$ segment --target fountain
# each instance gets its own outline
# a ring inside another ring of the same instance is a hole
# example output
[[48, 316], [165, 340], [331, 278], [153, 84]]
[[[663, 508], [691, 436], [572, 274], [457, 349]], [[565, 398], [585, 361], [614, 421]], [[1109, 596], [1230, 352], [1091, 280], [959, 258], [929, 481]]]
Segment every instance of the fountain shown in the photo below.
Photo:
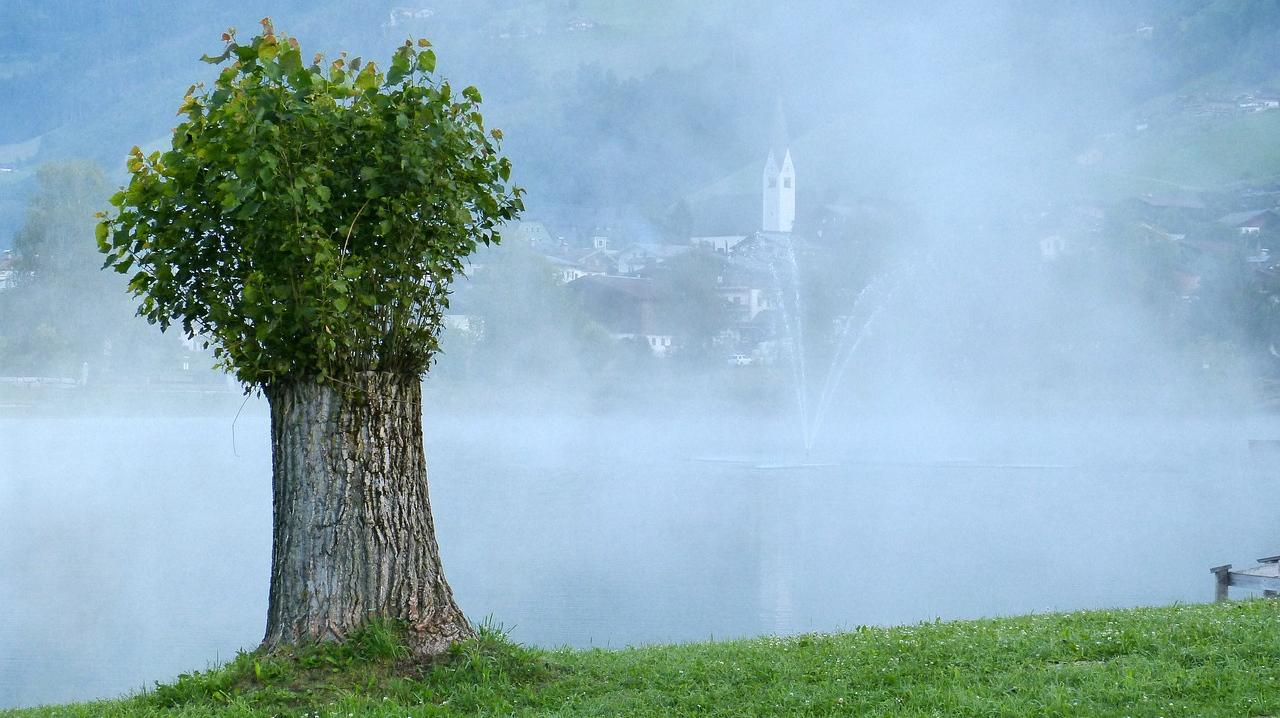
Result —
[[780, 305], [800, 423], [804, 460], [807, 465], [817, 436], [832, 406], [837, 391], [852, 359], [862, 342], [868, 335], [905, 275], [909, 273], [906, 266], [880, 274], [858, 292], [847, 312], [837, 319], [837, 328], [834, 333], [835, 347], [821, 384], [812, 403], [809, 379], [809, 352], [806, 346], [805, 317], [807, 310], [794, 243], [790, 234], [785, 234], [780, 253], [768, 263], [781, 300]]

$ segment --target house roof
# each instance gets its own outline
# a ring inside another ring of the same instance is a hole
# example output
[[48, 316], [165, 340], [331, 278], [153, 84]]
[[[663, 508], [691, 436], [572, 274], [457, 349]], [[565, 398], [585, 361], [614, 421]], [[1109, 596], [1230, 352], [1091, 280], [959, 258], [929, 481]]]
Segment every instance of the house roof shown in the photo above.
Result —
[[624, 296], [637, 300], [651, 300], [654, 296], [653, 283], [651, 279], [644, 278], [604, 275], [587, 275], [572, 281], [567, 285], [577, 291], [594, 291]]
[[1270, 209], [1237, 212], [1228, 214], [1216, 220], [1218, 223], [1233, 227], [1256, 226], [1263, 226], [1270, 219], [1271, 211]]
[[612, 334], [653, 335], [672, 334], [665, 330], [663, 319], [658, 312], [653, 280], [645, 278], [614, 276], [588, 275], [571, 281], [566, 285], [581, 301], [583, 309], [598, 323]]
[[641, 242], [632, 244], [621, 250], [620, 257], [627, 258], [643, 256], [667, 259], [686, 253], [693, 248], [688, 245], [673, 245], [657, 243], [646, 243]]
[[690, 204], [690, 211], [693, 220], [690, 230], [690, 237], [713, 236], [746, 236], [759, 229], [762, 219], [762, 199], [759, 193], [752, 194], [722, 194], [710, 195]]
[[1155, 207], [1186, 209], [1205, 209], [1204, 203], [1198, 199], [1193, 197], [1168, 195], [1170, 196], [1147, 196], [1138, 198], [1142, 203]]
[[618, 251], [562, 246], [541, 249], [543, 254], [554, 263], [561, 264], [569, 264], [579, 266], [616, 267]]
[[1213, 238], [1188, 236], [1179, 241], [1182, 246], [1202, 252], [1208, 252], [1227, 253], [1234, 252], [1237, 248], [1237, 243], [1232, 241]]

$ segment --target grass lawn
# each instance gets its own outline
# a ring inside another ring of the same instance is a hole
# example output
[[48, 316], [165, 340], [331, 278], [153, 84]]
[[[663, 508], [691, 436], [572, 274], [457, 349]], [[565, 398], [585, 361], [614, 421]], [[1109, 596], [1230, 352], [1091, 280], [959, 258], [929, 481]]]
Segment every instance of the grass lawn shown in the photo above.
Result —
[[272, 656], [246, 652], [221, 669], [182, 676], [177, 682], [123, 700], [5, 712], [7, 718], [103, 716], [293, 716], [299, 718], [389, 716], [829, 716], [1271, 716], [1280, 711], [1280, 601], [1257, 599], [1229, 603], [1048, 614], [884, 628], [860, 628], [846, 633], [606, 650], [539, 650], [511, 644], [500, 631], [484, 629], [480, 640], [457, 648], [437, 665], [422, 668], [403, 663], [394, 630], [376, 626], [343, 644]]

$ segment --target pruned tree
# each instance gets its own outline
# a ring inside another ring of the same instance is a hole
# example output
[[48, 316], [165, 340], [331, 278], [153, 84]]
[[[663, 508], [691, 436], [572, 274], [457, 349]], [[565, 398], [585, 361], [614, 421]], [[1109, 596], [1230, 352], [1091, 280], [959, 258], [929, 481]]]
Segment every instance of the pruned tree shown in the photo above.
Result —
[[260, 35], [241, 45], [230, 30], [222, 56], [203, 59], [224, 66], [212, 87], [193, 86], [182, 104], [170, 151], [145, 155], [135, 147], [127, 164], [132, 179], [112, 200], [99, 228], [99, 244], [110, 266], [131, 276], [129, 287], [141, 300], [140, 313], [163, 328], [176, 323], [187, 336], [206, 336], [219, 362], [270, 402], [272, 428], [274, 520], [272, 571], [265, 647], [340, 639], [372, 618], [400, 619], [410, 624], [415, 653], [428, 657], [473, 634], [443, 577], [430, 509], [423, 446], [420, 378], [432, 362], [452, 281], [473, 249], [498, 241], [498, 227], [522, 210], [521, 190], [510, 184], [510, 162], [498, 154], [499, 130], [485, 131], [475, 87], [456, 92], [434, 75], [435, 55], [426, 41], [397, 47], [386, 70], [347, 55], [305, 62], [296, 39], [275, 32], [268, 18]]

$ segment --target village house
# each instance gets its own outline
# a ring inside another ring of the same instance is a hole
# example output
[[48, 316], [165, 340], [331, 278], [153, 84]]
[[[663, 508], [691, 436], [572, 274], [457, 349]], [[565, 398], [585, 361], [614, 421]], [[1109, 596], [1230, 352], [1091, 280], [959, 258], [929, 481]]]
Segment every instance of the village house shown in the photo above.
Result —
[[589, 316], [616, 340], [642, 340], [654, 355], [661, 357], [670, 353], [675, 343], [675, 336], [662, 320], [654, 290], [653, 280], [648, 278], [588, 275], [568, 283], [567, 288], [573, 293]]
[[692, 247], [688, 246], [669, 245], [653, 243], [639, 243], [631, 245], [619, 253], [617, 257], [617, 270], [619, 275], [633, 276], [641, 274], [656, 267], [664, 261], [691, 251]]
[[1225, 226], [1234, 228], [1242, 235], [1258, 234], [1263, 230], [1274, 224], [1277, 218], [1276, 214], [1269, 209], [1230, 213], [1218, 219], [1217, 223]]
[[1273, 109], [1280, 108], [1280, 97], [1270, 95], [1252, 94], [1245, 94], [1236, 99], [1237, 104], [1241, 111], [1251, 113], [1264, 112]]
[[11, 250], [4, 250], [0, 255], [0, 291], [12, 288], [16, 278], [16, 259]]
[[1189, 98], [1184, 101], [1184, 112], [1198, 116], [1235, 116], [1254, 113], [1259, 113], [1280, 108], [1280, 96], [1257, 93], [1247, 93], [1238, 96], [1229, 101], [1215, 100], [1204, 98]]

